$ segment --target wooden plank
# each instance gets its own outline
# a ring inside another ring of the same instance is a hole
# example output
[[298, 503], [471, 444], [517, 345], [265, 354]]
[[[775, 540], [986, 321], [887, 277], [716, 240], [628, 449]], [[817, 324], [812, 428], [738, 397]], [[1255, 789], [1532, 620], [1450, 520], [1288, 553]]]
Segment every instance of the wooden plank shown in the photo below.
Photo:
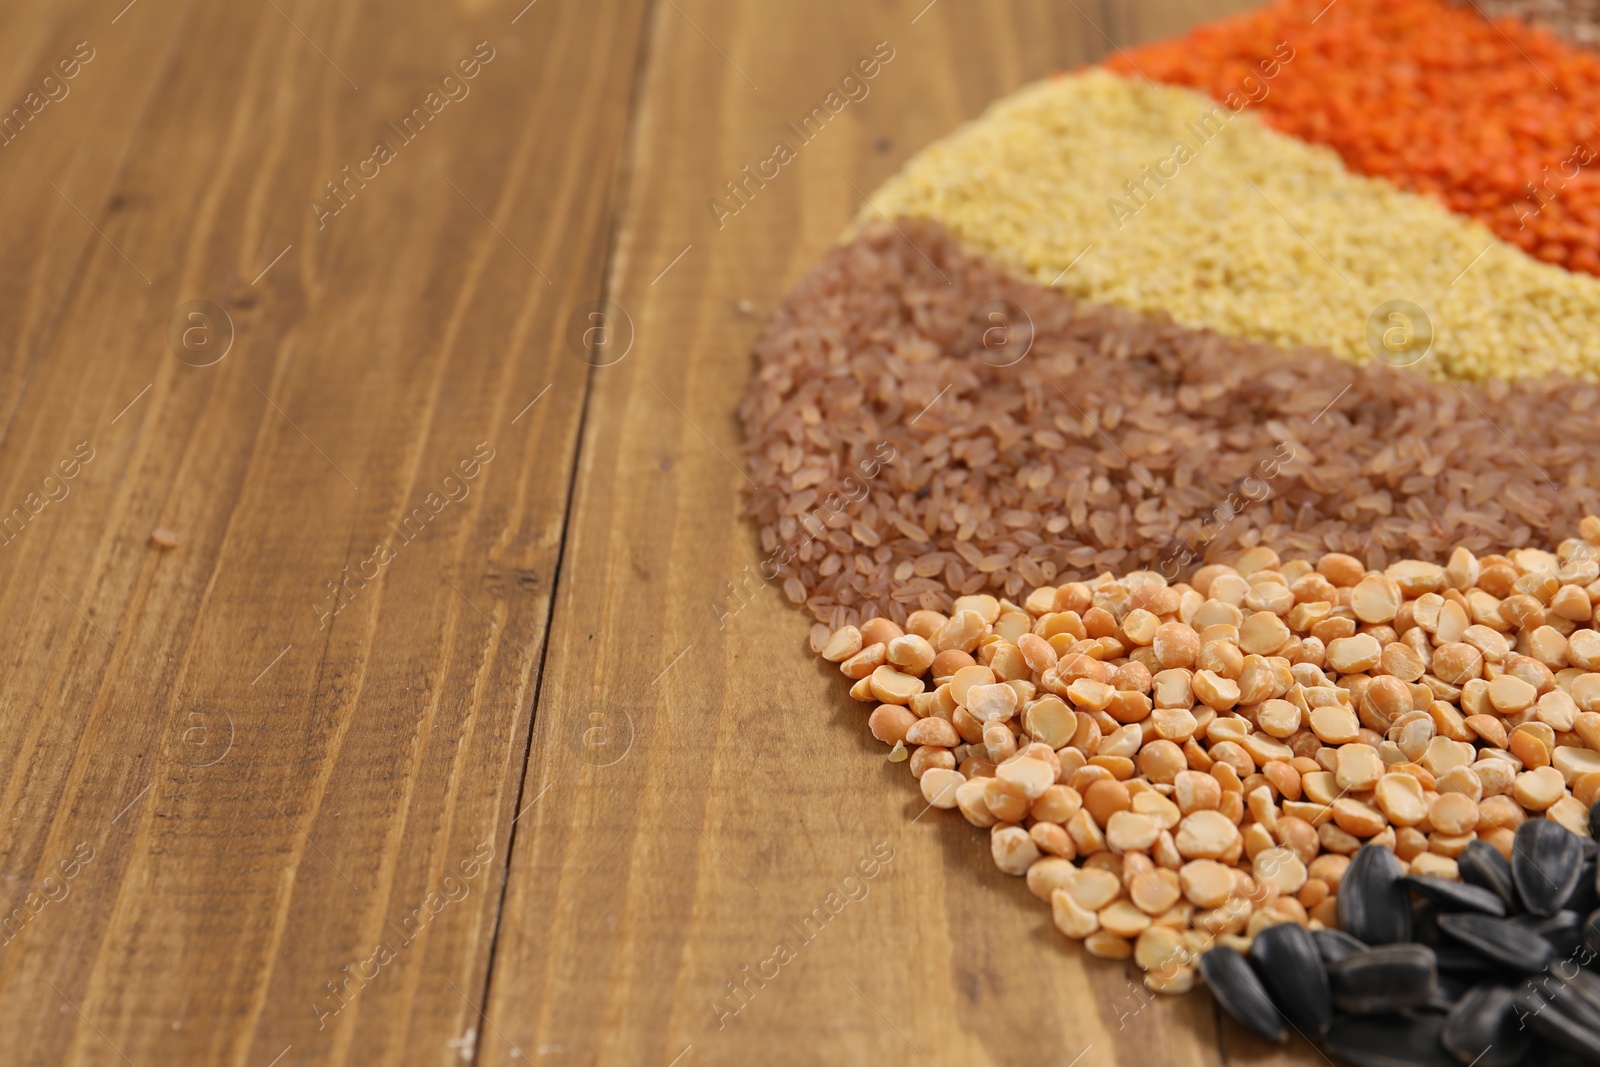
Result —
[[[0, 1043], [16, 1063], [460, 1063], [476, 1032], [589, 368], [565, 344], [572, 311], [598, 294], [645, 7], [641, 0], [564, 4], [164, 4], [144, 0], [116, 23], [142, 41], [150, 88], [125, 71], [102, 88], [132, 97], [120, 131], [128, 148], [112, 167], [94, 150], [56, 176], [89, 220], [51, 211], [5, 259], [9, 276], [56, 272], [49, 238], [68, 231], [85, 251], [66, 297], [40, 279], [6, 369], [10, 410], [0, 446], [0, 510], [66, 486], [10, 539], [0, 590], [6, 663], [0, 710], [7, 907], [22, 905], [0, 953]], [[230, 316], [237, 336], [225, 359], [204, 368], [167, 350], [174, 308], [188, 300], [210, 300]], [[80, 440], [94, 455], [69, 480], [42, 481]], [[148, 544], [153, 526], [177, 530], [183, 545], [165, 552]], [[394, 156], [347, 178], [383, 138]], [[346, 183], [337, 215], [325, 182]], [[443, 77], [476, 54], [474, 76]]]
[[[629, 357], [596, 373], [524, 796], [539, 798], [518, 827], [490, 989], [495, 1038], [481, 1047], [482, 1062], [499, 1066], [547, 1056], [555, 1062], [615, 1064], [880, 1063], [1219, 1064], [1211, 1006], [1203, 995], [1146, 1004], [1128, 994], [1125, 966], [1089, 960], [1051, 929], [1047, 909], [993, 869], [985, 834], [952, 817], [916, 818], [923, 805], [903, 767], [887, 764], [837, 680], [803, 649], [809, 622], [755, 576], [755, 534], [740, 518], [740, 444], [734, 412], [747, 382], [758, 323], [906, 156], [1024, 82], [1103, 55], [1109, 46], [1073, 6], [1018, 1], [1002, 5], [829, 3], [782, 8], [737, 0], [678, 0], [656, 8], [623, 225], [608, 288], [638, 328]], [[862, 100], [851, 104], [734, 214], [724, 184], [761, 159], [879, 41], [894, 51]], [[854, 895], [827, 923], [802, 918]], [[1220, 6], [1190, 5], [1191, 21]]]

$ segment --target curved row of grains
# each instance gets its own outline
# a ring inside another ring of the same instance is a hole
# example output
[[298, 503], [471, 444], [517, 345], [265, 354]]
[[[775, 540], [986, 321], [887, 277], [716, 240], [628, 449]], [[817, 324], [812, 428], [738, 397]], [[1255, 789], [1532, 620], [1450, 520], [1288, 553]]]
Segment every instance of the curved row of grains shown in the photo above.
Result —
[[[948, 612], [955, 596], [983, 592], [1020, 602], [1029, 588], [1152, 568], [1175, 578], [1255, 544], [1268, 544], [1288, 559], [1345, 552], [1380, 570], [1399, 557], [1445, 561], [1456, 544], [1484, 553], [1533, 546], [1552, 549], [1600, 504], [1600, 385], [1558, 377], [1472, 384], [1436, 383], [1376, 362], [1358, 367], [1314, 350], [1287, 350], [1175, 325], [1166, 317], [1084, 302], [1017, 278], [993, 260], [966, 250], [935, 222], [908, 219], [867, 227], [855, 241], [831, 249], [774, 313], [755, 349], [759, 364], [741, 407], [752, 484], [748, 511], [760, 529], [761, 576], [831, 629], [881, 614], [900, 624], [917, 608]], [[1008, 366], [993, 365], [973, 340], [979, 313], [1003, 306], [1029, 331], [1027, 355]]]
[[1202, 93], [1093, 69], [1040, 82], [998, 102], [979, 118], [918, 153], [877, 191], [856, 221], [901, 216], [935, 219], [969, 247], [992, 255], [1025, 277], [1083, 298], [1149, 312], [1167, 312], [1180, 323], [1285, 346], [1315, 345], [1356, 363], [1374, 359], [1368, 320], [1381, 305], [1402, 298], [1423, 307], [1434, 333], [1426, 373], [1467, 381], [1560, 374], [1600, 378], [1600, 343], [1591, 327], [1600, 317], [1600, 279], [1539, 261], [1433, 199], [1351, 172], [1333, 151], [1272, 130], [1247, 107], [1234, 114]]
[[1135, 958], [1152, 990], [1177, 993], [1193, 986], [1192, 959], [1216, 939], [1239, 948], [1270, 924], [1336, 925], [1335, 896], [1350, 856], [1364, 843], [1388, 844], [1411, 873], [1456, 877], [1455, 856], [1477, 839], [1509, 855], [1514, 830], [1528, 818], [1547, 817], [1587, 837], [1589, 805], [1600, 797], [1600, 519], [1592, 518], [1554, 553], [1530, 549], [1480, 557], [1458, 548], [1445, 566], [1404, 560], [1376, 573], [1349, 556], [1328, 553], [1314, 567], [1257, 547], [1174, 585], [1152, 571], [1036, 589], [1019, 604], [982, 594], [958, 598], [950, 614], [918, 610], [901, 626], [881, 618], [833, 631], [814, 626], [812, 647], [853, 681], [851, 696], [873, 705], [868, 728], [919, 779], [924, 799], [990, 830], [994, 863], [1050, 903], [1057, 928], [1103, 958]]
[[[1268, 124], [1284, 133], [1335, 149], [1350, 169], [1432, 197], [1455, 211], [1479, 219], [1506, 241], [1542, 260], [1591, 274], [1600, 273], [1600, 183], [1593, 170], [1600, 157], [1600, 133], [1592, 121], [1600, 111], [1600, 56], [1515, 18], [1491, 23], [1474, 5], [1443, 0], [1346, 0], [1329, 9], [1325, 0], [1278, 0], [1251, 11], [1199, 26], [1182, 37], [1126, 50], [1109, 57], [1106, 66], [1124, 75], [1197, 88], [1222, 101], [1234, 93]], [[1292, 50], [1292, 61], [1279, 63], [1278, 50]]]

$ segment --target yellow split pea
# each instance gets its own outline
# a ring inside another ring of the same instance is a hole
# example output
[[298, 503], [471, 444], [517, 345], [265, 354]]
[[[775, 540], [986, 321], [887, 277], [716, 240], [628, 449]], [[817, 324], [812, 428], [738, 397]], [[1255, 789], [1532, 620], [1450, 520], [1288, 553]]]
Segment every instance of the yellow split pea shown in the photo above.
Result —
[[1246, 110], [1235, 114], [1201, 94], [1093, 70], [1038, 83], [993, 106], [985, 116], [921, 152], [876, 193], [857, 221], [864, 224], [882, 213], [935, 218], [962, 240], [1040, 282], [1087, 299], [1148, 311], [1168, 311], [1180, 323], [1279, 344], [1320, 346], [1351, 362], [1370, 361], [1369, 321], [1381, 306], [1400, 299], [1424, 308], [1434, 332], [1431, 351], [1416, 368], [1431, 375], [1473, 380], [1538, 376], [1559, 372], [1600, 380], [1600, 279], [1541, 263], [1429, 199], [1350, 173], [1332, 151], [1271, 131]]

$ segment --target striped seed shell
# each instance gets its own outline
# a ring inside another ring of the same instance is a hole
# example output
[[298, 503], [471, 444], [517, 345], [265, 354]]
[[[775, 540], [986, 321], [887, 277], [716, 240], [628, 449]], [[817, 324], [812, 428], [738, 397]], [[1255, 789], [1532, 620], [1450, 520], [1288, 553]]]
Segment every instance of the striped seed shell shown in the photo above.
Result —
[[1549, 942], [1558, 957], [1570, 956], [1580, 943], [1582, 934], [1582, 918], [1574, 911], [1563, 910], [1550, 917], [1543, 917], [1527, 914], [1515, 917], [1511, 921], [1539, 935]]
[[1283, 1017], [1275, 1007], [1265, 987], [1242, 955], [1232, 948], [1217, 945], [1199, 956], [1198, 969], [1216, 1000], [1231, 1017], [1251, 1031], [1280, 1044], [1287, 1042], [1287, 1026]]
[[1433, 950], [1426, 946], [1414, 944], [1393, 944], [1378, 946], [1329, 966], [1327, 971], [1335, 1005], [1342, 1011], [1351, 1014], [1389, 1013], [1426, 1005], [1434, 995], [1437, 979], [1437, 967]]
[[[1327, 928], [1311, 932], [1312, 936], [1319, 950], [1324, 964], [1331, 964], [1355, 954], [1367, 951], [1370, 946], [1343, 930]], [[1600, 943], [1600, 915], [1596, 915], [1597, 943]]]
[[1407, 1013], [1403, 1014], [1357, 1016], [1338, 1018], [1330, 1029], [1326, 1042], [1327, 1049], [1337, 1058], [1359, 1067], [1457, 1067], [1457, 1062], [1439, 1043], [1445, 1017], [1435, 1013]]
[[1552, 945], [1537, 934], [1511, 921], [1470, 913], [1459, 913], [1440, 916], [1439, 927], [1445, 934], [1504, 967], [1520, 973], [1534, 973], [1542, 969], [1554, 955]]
[[1526, 909], [1538, 915], [1549, 916], [1560, 910], [1575, 889], [1582, 867], [1581, 849], [1577, 837], [1560, 824], [1545, 818], [1528, 819], [1515, 832], [1512, 849], [1511, 868], [1518, 895]]
[[1486, 982], [1476, 986], [1462, 997], [1448, 1015], [1440, 1038], [1442, 1045], [1463, 1063], [1477, 1063], [1478, 1067], [1511, 1067], [1520, 1062], [1532, 1044], [1532, 1037], [1521, 1025], [1514, 1008], [1514, 994], [1510, 988], [1496, 982]]
[[1505, 916], [1507, 910], [1505, 901], [1497, 894], [1480, 886], [1433, 876], [1407, 876], [1401, 879], [1406, 886], [1434, 904], [1441, 911], [1472, 911], [1499, 917]]
[[1586, 1026], [1565, 1010], [1565, 1005], [1546, 1001], [1531, 989], [1523, 989], [1514, 994], [1514, 1009], [1522, 1024], [1546, 1043], [1578, 1054], [1587, 1062], [1600, 1062], [1600, 1033]]
[[1329, 980], [1317, 944], [1305, 929], [1292, 922], [1269, 926], [1257, 933], [1252, 943], [1251, 960], [1278, 1009], [1303, 1034], [1312, 1040], [1325, 1034], [1332, 1021], [1332, 1004]]
[[1509, 907], [1520, 908], [1510, 865], [1497, 849], [1483, 841], [1472, 840], [1457, 858], [1458, 868], [1462, 882], [1489, 890], [1499, 896]]
[[1392, 851], [1380, 845], [1367, 844], [1358, 849], [1342, 878], [1337, 896], [1336, 910], [1339, 927], [1369, 945], [1377, 945], [1410, 941], [1412, 933], [1412, 913], [1408, 891], [1401, 881], [1402, 874], [1399, 862]]

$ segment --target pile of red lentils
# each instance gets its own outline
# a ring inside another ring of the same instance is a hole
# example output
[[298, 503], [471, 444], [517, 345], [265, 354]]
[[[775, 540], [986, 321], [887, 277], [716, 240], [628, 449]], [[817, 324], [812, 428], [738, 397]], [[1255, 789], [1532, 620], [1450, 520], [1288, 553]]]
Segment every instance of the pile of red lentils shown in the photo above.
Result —
[[1056, 927], [1100, 958], [1136, 960], [1152, 990], [1182, 993], [1195, 983], [1190, 961], [1215, 942], [1245, 949], [1260, 929], [1287, 921], [1314, 929], [1335, 925], [1335, 898], [1350, 856], [1365, 843], [1388, 844], [1410, 873], [1457, 877], [1455, 858], [1476, 838], [1509, 855], [1514, 830], [1540, 813], [1587, 837], [1589, 807], [1600, 795], [1600, 518], [1591, 516], [1554, 552], [1530, 548], [1483, 557], [1458, 547], [1443, 565], [1406, 559], [1377, 572], [1345, 553], [1284, 562], [1268, 547], [1249, 548], [1228, 565], [1205, 565], [1187, 582], [1170, 583], [1153, 570], [1035, 589], [1018, 603], [986, 594], [957, 597], [949, 613], [915, 610], [902, 626], [883, 618], [812, 634], [813, 648], [852, 680], [851, 696], [871, 707], [867, 728], [919, 781], [924, 799], [989, 830], [994, 863], [1050, 904]]
[[1203, 90], [1220, 101], [1232, 94], [1279, 131], [1335, 150], [1350, 169], [1435, 198], [1457, 212], [1478, 218], [1504, 240], [1539, 259], [1590, 274], [1600, 274], [1600, 128], [1600, 55], [1517, 18], [1486, 19], [1474, 4], [1439, 0], [1279, 0], [1256, 10], [1201, 26], [1182, 37], [1120, 52], [1106, 63], [1115, 72]]

